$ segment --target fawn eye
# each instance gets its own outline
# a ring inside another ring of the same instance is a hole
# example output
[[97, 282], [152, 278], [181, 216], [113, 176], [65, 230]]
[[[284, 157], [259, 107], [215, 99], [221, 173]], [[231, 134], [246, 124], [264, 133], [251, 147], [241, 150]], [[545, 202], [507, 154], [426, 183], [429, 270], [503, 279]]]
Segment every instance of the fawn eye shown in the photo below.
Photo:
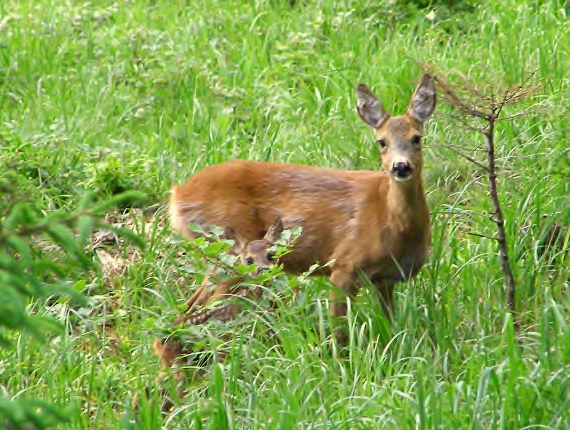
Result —
[[254, 259], [252, 257], [248, 257], [245, 259], [245, 263], [248, 265], [253, 265], [254, 263]]
[[376, 142], [379, 144], [380, 148], [385, 148], [386, 146], [387, 145], [385, 140], [381, 139]]
[[414, 135], [411, 140], [411, 143], [416, 145], [420, 143], [421, 141], [421, 136], [417, 135]]
[[268, 260], [271, 261], [275, 259], [275, 254], [271, 252], [267, 254]]

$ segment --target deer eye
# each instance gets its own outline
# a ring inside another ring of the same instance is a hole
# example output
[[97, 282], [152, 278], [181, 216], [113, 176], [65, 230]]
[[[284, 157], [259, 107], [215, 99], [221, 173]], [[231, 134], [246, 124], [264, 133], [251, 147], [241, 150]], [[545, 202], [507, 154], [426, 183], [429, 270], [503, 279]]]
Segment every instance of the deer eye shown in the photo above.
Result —
[[382, 149], [386, 147], [386, 145], [387, 145], [385, 140], [381, 139], [377, 141], [377, 142]]
[[419, 144], [420, 144], [421, 140], [421, 136], [418, 135], [414, 135], [411, 140], [411, 143], [416, 145]]
[[271, 252], [270, 251], [267, 255], [268, 260], [271, 261], [275, 259], [275, 253]]
[[254, 259], [252, 257], [248, 257], [245, 259], [245, 263], [248, 265], [253, 265], [254, 263]]

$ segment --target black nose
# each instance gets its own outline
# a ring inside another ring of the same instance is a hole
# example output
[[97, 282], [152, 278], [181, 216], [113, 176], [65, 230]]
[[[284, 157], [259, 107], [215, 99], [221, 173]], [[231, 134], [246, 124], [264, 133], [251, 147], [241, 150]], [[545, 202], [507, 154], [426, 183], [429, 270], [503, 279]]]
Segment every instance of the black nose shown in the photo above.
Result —
[[260, 266], [262, 267], [258, 267], [256, 273], [256, 275], [260, 275], [263, 271], [264, 273], [264, 267]]
[[405, 178], [411, 175], [413, 169], [409, 163], [410, 162], [398, 162], [393, 164], [392, 173], [399, 177]]

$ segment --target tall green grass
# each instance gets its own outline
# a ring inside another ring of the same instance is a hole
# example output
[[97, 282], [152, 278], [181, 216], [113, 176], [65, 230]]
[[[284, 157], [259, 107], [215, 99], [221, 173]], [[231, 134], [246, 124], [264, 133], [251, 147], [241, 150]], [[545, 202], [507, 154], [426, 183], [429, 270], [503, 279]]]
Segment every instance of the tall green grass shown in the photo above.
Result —
[[[174, 428], [568, 428], [570, 423], [568, 296], [570, 272], [568, 254], [558, 249], [542, 255], [538, 245], [554, 222], [570, 226], [570, 155], [568, 141], [570, 42], [567, 6], [561, 1], [483, 3], [450, 12], [443, 3], [435, 3], [436, 20], [426, 19], [429, 9], [397, 14], [397, 7], [364, 0], [328, 2], [248, 1], [92, 2], [24, 0], [1, 3], [0, 60], [0, 186], [5, 197], [0, 216], [16, 201], [32, 201], [41, 211], [77, 207], [85, 190], [94, 190], [102, 197], [133, 189], [147, 193], [149, 205], [164, 204], [168, 189], [207, 165], [235, 158], [300, 163], [338, 168], [378, 169], [378, 153], [369, 130], [356, 116], [354, 86], [361, 81], [371, 85], [391, 113], [403, 113], [422, 69], [416, 62], [427, 62], [444, 73], [459, 72], [482, 84], [519, 82], [535, 71], [534, 80], [542, 86], [533, 97], [506, 112], [526, 114], [499, 125], [500, 184], [517, 282], [522, 328], [520, 349], [506, 306], [495, 242], [468, 233], [493, 234], [483, 173], [445, 148], [448, 144], [460, 145], [477, 156], [481, 141], [446, 115], [450, 109], [441, 103], [426, 130], [424, 175], [432, 214], [433, 242], [431, 259], [415, 280], [397, 287], [395, 320], [388, 330], [375, 295], [366, 290], [351, 305], [351, 344], [345, 354], [335, 350], [328, 343], [327, 281], [319, 279], [304, 282], [295, 302], [290, 290], [276, 314], [253, 316], [230, 346], [230, 359], [213, 367], [168, 416], [161, 416], [157, 360], [152, 351], [155, 326], [169, 323], [165, 318], [197, 285], [159, 210], [157, 218], [133, 210], [134, 227], [150, 245], [124, 271], [104, 277], [102, 270], [83, 280], [90, 306], [76, 308], [38, 300], [30, 311], [54, 316], [67, 326], [66, 334], [41, 343], [25, 334], [12, 334], [17, 348], [0, 350], [0, 385], [11, 397], [37, 397], [75, 410], [68, 428], [159, 428], [163, 423]], [[269, 328], [272, 334], [252, 337], [255, 327]], [[126, 247], [121, 257], [133, 258]]]

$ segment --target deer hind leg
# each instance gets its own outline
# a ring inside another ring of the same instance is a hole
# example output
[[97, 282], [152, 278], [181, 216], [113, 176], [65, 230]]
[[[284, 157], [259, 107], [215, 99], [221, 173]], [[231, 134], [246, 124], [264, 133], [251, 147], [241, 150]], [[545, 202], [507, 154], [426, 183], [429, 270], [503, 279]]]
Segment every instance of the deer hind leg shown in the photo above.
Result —
[[342, 324], [345, 326], [341, 328], [337, 326], [334, 331], [335, 336], [340, 345], [346, 345], [348, 341], [347, 321], [338, 321], [339, 317], [345, 317], [347, 313], [347, 298], [354, 298], [357, 288], [356, 282], [357, 280], [354, 271], [350, 270], [344, 270], [340, 268], [335, 268], [331, 274], [331, 280], [335, 286], [331, 289], [330, 298], [331, 314], [333, 318], [337, 319], [336, 324]]
[[162, 412], [167, 413], [174, 407], [174, 402], [168, 390], [165, 386], [170, 381], [170, 377], [173, 377], [176, 388], [178, 400], [182, 398], [187, 394], [184, 388], [186, 376], [183, 368], [187, 363], [186, 356], [187, 352], [180, 341], [170, 341], [163, 339], [155, 339], [153, 346], [155, 354], [160, 358], [162, 371], [158, 374], [157, 379], [162, 386], [160, 390], [162, 402]]

